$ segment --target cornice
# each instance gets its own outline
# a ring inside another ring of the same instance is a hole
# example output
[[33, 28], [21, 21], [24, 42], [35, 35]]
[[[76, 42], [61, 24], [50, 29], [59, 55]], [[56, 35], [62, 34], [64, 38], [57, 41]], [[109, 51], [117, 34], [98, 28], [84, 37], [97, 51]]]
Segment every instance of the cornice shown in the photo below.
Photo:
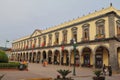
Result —
[[[85, 44], [89, 45], [90, 44], [101, 42], [107, 42], [105, 41], [115, 40], [119, 42], [120, 42], [120, 39], [116, 37], [111, 37], [113, 38], [109, 38], [97, 39], [89, 41], [81, 42], [77, 42], [77, 45], [80, 46]], [[18, 50], [12, 52], [15, 52], [24, 51], [35, 50], [46, 49], [58, 47], [60, 48], [62, 45], [53, 45], [55, 46], [50, 46], [42, 47], [38, 47], [33, 49], [33, 48], [28, 49], [24, 50]], [[64, 44], [65, 47], [68, 47], [73, 45], [69, 43], [70, 44]]]
[[[69, 25], [64, 27], [53, 30], [45, 33], [40, 33], [42, 34], [32, 37], [30, 37], [26, 39], [24, 39], [20, 41], [17, 42], [19, 42], [33, 38], [40, 36], [41, 36], [52, 33], [65, 29], [68, 28], [75, 26], [74, 27], [81, 24], [85, 23], [89, 23], [87, 22], [94, 20], [107, 16], [109, 16], [109, 14], [113, 14], [117, 17], [120, 18], [120, 16], [114, 11], [109, 12], [104, 14], [102, 14], [98, 16], [93, 17], [82, 21]], [[15, 43], [17, 43], [16, 41]], [[81, 25], [81, 27], [82, 27], [82, 26]]]

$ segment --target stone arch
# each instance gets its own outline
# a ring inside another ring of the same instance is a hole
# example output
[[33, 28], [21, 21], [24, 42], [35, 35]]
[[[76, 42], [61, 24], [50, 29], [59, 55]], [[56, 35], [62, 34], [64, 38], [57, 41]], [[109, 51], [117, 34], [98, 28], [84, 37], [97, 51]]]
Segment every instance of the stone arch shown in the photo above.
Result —
[[[80, 66], [80, 57], [78, 49], [76, 49], [75, 61], [76, 65], [75, 63], [76, 66]], [[71, 52], [70, 57], [70, 65], [74, 65], [74, 50], [69, 51]]]
[[109, 51], [107, 47], [105, 46], [97, 46], [95, 52], [95, 67], [98, 68], [102, 68], [103, 66], [104, 63], [107, 67], [109, 64]]
[[52, 59], [53, 55], [52, 57], [52, 51], [50, 49], [48, 52], [48, 64], [52, 64]]
[[81, 58], [81, 66], [87, 67], [91, 67], [93, 64], [93, 56], [92, 51], [90, 47], [84, 47], [83, 49], [82, 47]]
[[94, 48], [94, 52], [96, 52], [96, 50], [100, 47], [105, 47], [109, 52], [109, 47], [105, 45], [99, 45]]
[[67, 65], [68, 67], [69, 63], [69, 54], [68, 49], [67, 51], [66, 49], [62, 51], [61, 61], [61, 65]]
[[60, 51], [59, 50], [55, 50], [54, 53], [54, 64], [58, 64], [59, 66], [60, 62]]

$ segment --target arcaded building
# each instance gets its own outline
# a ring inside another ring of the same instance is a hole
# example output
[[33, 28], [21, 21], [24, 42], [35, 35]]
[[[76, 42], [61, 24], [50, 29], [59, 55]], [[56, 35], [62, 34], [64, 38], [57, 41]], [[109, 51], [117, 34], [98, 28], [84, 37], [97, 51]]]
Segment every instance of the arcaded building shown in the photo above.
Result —
[[[81, 67], [87, 67], [102, 68], [103, 64], [107, 65], [105, 66], [111, 65], [114, 71], [120, 69], [120, 10], [115, 9], [112, 5], [110, 7], [103, 9], [99, 11], [96, 11], [92, 13], [82, 17], [64, 23], [53, 27], [51, 27], [45, 30], [41, 30], [37, 29], [31, 34], [29, 36], [23, 37], [19, 39], [14, 40], [12, 44], [12, 51], [13, 49], [12, 56], [12, 60], [21, 61], [26, 60], [32, 63], [42, 63], [42, 61], [47, 60], [49, 64], [54, 65], [61, 65], [72, 66], [74, 63], [74, 52], [75, 54], [75, 58], [76, 66]], [[76, 42], [76, 49], [73, 48], [73, 45], [70, 40], [74, 38]]]

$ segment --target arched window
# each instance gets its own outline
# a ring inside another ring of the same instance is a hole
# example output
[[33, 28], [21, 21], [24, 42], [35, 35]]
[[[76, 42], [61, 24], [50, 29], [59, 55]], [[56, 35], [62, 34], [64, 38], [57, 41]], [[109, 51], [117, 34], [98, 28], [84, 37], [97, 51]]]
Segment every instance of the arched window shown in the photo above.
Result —
[[46, 36], [43, 36], [42, 48], [43, 47], [46, 45]]
[[116, 21], [117, 27], [117, 36], [120, 36], [120, 20], [118, 20]]
[[106, 37], [105, 36], [105, 20], [103, 19], [99, 19], [101, 20], [96, 21], [96, 37], [97, 39], [102, 38]]
[[40, 48], [41, 44], [41, 39], [39, 35], [38, 40], [38, 45]]
[[52, 34], [50, 34], [48, 35], [49, 39], [48, 46], [51, 46], [52, 44]]
[[56, 32], [55, 35], [55, 40], [54, 44], [57, 45], [59, 44], [59, 32]]
[[63, 30], [62, 33], [63, 31], [63, 39], [62, 43], [65, 44], [67, 43], [67, 30]]
[[83, 33], [82, 37], [83, 35], [82, 40], [82, 41], [86, 41], [89, 40], [89, 26], [91, 25], [87, 24], [84, 24], [82, 27]]
[[74, 38], [77, 43], [77, 27], [74, 27], [70, 30], [72, 30], [72, 40]]

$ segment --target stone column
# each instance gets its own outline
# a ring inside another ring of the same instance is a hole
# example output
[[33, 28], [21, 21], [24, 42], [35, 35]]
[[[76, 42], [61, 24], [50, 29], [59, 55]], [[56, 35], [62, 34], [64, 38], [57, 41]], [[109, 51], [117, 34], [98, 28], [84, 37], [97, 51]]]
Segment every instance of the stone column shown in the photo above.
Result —
[[68, 54], [69, 60], [69, 67], [70, 65], [70, 54], [71, 56], [70, 50], [68, 50]]
[[109, 61], [110, 59], [109, 63], [111, 66], [113, 70], [113, 71], [117, 72], [119, 68], [118, 65], [117, 52], [117, 46], [115, 44], [115, 40], [111, 40], [110, 42], [109, 40], [110, 49], [109, 47], [109, 52], [110, 56], [108, 57], [110, 58]]
[[96, 65], [95, 60], [95, 54], [97, 53], [93, 52], [92, 51], [93, 59], [93, 67], [95, 70], [95, 63]]
[[115, 12], [112, 12], [108, 13], [108, 22], [109, 34], [110, 37], [114, 37], [115, 35]]
[[58, 65], [61, 65], [61, 63], [62, 51], [58, 50], [60, 51], [60, 60], [59, 58], [60, 62], [59, 61], [60, 64]]

